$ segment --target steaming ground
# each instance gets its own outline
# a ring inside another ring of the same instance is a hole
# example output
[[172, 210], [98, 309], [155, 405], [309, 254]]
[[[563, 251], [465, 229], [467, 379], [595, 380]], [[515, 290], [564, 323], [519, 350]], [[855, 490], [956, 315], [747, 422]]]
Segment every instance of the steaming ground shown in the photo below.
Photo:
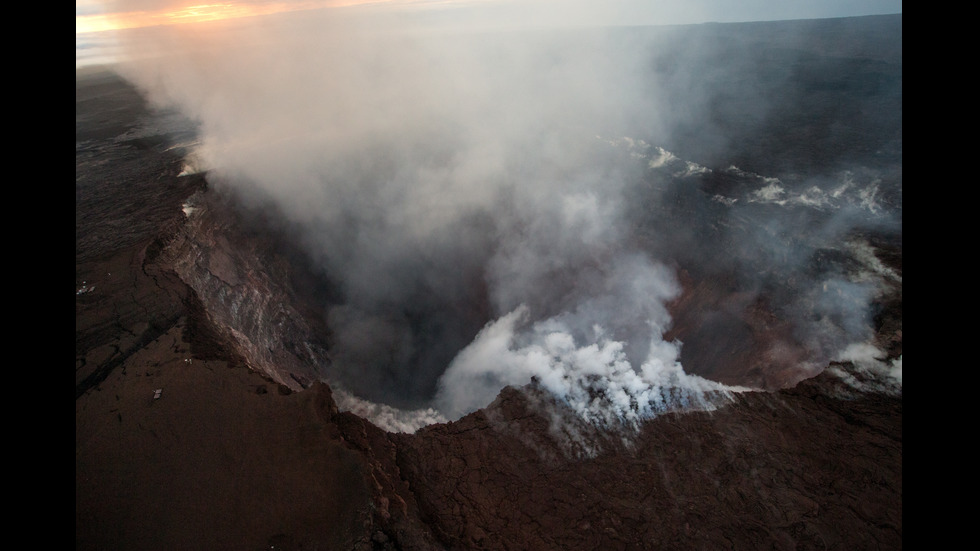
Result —
[[[770, 44], [656, 28], [529, 31], [446, 32], [376, 16], [337, 16], [329, 10], [296, 17], [274, 17], [201, 27], [159, 27], [130, 34], [121, 46], [134, 57], [120, 69], [158, 103], [175, 106], [200, 123], [200, 145], [194, 153], [215, 189], [235, 195], [251, 207], [281, 213], [331, 292], [321, 309], [331, 331], [331, 363], [318, 367], [338, 392], [338, 403], [397, 431], [458, 417], [488, 404], [502, 387], [535, 381], [594, 425], [631, 424], [675, 408], [710, 408], [745, 386], [720, 384], [684, 367], [684, 341], [667, 338], [673, 323], [667, 305], [681, 295], [679, 269], [703, 278], [725, 273], [743, 294], [765, 297], [792, 330], [774, 340], [768, 353], [794, 365], [800, 379], [849, 354], [860, 354], [900, 379], [901, 360], [890, 366], [872, 342], [871, 303], [886, 287], [902, 281], [878, 262], [868, 232], [901, 236], [901, 83], [879, 78], [841, 110], [872, 114], [834, 134], [808, 136], [809, 153], [769, 142], [795, 102], [813, 98], [796, 87], [817, 77], [784, 68], [813, 66], [795, 44]], [[832, 155], [822, 145], [858, 141], [862, 147]], [[881, 114], [881, 97], [898, 98], [899, 113]], [[850, 115], [844, 111], [819, 126], [827, 131]], [[868, 74], [869, 67], [834, 67], [846, 74]], [[795, 119], [788, 122], [808, 130], [815, 122]], [[756, 163], [769, 155], [773, 172]]]
[[[891, 285], [901, 285], [901, 276], [878, 260], [873, 246], [859, 236], [861, 231], [895, 231], [895, 208], [885, 203], [881, 178], [845, 171], [803, 189], [795, 189], [775, 178], [749, 173], [730, 165], [721, 174], [738, 183], [739, 193], [710, 194], [699, 191], [680, 202], [666, 197], [704, 187], [704, 181], [717, 177], [712, 170], [635, 139], [596, 140], [627, 152], [621, 163], [638, 162], [646, 166], [646, 192], [688, 214], [694, 209], [710, 211], [711, 216], [693, 216], [677, 228], [678, 213], [661, 213], [670, 224], [633, 220], [635, 230], [625, 240], [642, 242], [644, 234], [653, 231], [699, 234], [706, 239], [686, 254], [665, 246], [661, 256], [696, 266], [698, 256], [714, 258], [714, 263], [703, 270], [733, 270], [743, 275], [746, 288], [783, 298], [778, 311], [794, 322], [797, 341], [782, 343], [793, 352], [800, 379], [817, 373], [831, 361], [850, 361], [870, 376], [865, 381], [845, 377], [855, 389], [901, 393], [902, 357], [892, 360], [872, 342], [871, 305]], [[453, 419], [489, 403], [504, 385], [523, 385], [533, 380], [577, 411], [584, 420], [599, 426], [631, 426], [663, 412], [690, 409], [712, 410], [736, 393], [752, 389], [742, 385], [724, 385], [685, 371], [681, 361], [682, 342], [662, 338], [671, 321], [663, 306], [681, 292], [670, 268], [651, 260], [653, 253], [634, 251], [606, 264], [574, 270], [578, 277], [602, 279], [571, 307], [550, 318], [534, 320], [526, 303], [490, 322], [454, 358], [440, 378], [435, 408], [404, 412], [341, 394], [341, 406], [373, 419], [390, 430], [410, 432], [426, 424]], [[611, 333], [597, 319], [618, 329]], [[744, 249], [734, 256], [729, 247]], [[566, 288], [555, 295], [575, 293]], [[628, 354], [631, 347], [645, 352]], [[617, 341], [615, 334], [629, 336]], [[759, 230], [768, 236], [759, 240]]]

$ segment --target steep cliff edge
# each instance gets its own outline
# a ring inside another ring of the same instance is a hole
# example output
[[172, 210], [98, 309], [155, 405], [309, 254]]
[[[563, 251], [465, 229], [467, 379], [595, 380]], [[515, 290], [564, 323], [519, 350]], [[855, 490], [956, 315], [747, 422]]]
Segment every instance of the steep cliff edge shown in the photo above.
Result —
[[294, 390], [304, 389], [323, 377], [318, 367], [330, 362], [323, 340], [324, 328], [316, 329], [317, 317], [299, 311], [302, 303], [297, 301], [289, 284], [293, 268], [282, 254], [274, 249], [277, 244], [270, 235], [258, 236], [245, 232], [235, 212], [212, 193], [199, 191], [187, 199], [184, 205], [186, 220], [163, 249], [161, 261], [169, 265], [198, 297], [209, 320], [251, 368]]

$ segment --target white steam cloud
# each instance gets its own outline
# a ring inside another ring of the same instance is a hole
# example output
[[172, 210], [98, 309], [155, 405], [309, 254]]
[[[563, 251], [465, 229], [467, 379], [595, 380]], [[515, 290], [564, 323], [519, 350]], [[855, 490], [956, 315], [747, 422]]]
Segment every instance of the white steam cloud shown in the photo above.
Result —
[[[303, 247], [336, 291], [324, 314], [331, 329], [333, 363], [323, 369], [349, 392], [348, 407], [371, 410], [365, 399], [415, 411], [429, 421], [456, 417], [488, 404], [504, 385], [521, 385], [534, 379], [593, 423], [632, 422], [676, 407], [710, 407], [704, 396], [736, 390], [684, 372], [680, 364], [681, 343], [662, 338], [672, 324], [665, 305], [682, 291], [673, 271], [634, 237], [636, 188], [645, 171], [681, 162], [662, 148], [652, 156], [646, 143], [595, 136], [658, 136], [668, 131], [664, 116], [682, 117], [683, 106], [669, 104], [649, 64], [657, 42], [640, 32], [538, 30], [533, 32], [434, 30], [432, 11], [417, 19], [408, 12], [375, 12], [337, 9], [182, 27], [134, 30], [124, 41], [130, 56], [121, 71], [160, 103], [174, 104], [201, 124], [201, 144], [194, 157], [215, 187], [233, 191], [252, 205], [277, 210], [299, 231]], [[412, 430], [417, 424], [381, 407], [395, 430]], [[755, 194], [758, 200], [775, 201], [783, 194], [774, 182]], [[674, 177], [694, 177], [708, 170], [684, 161]], [[839, 285], [842, 301], [863, 289]], [[695, 76], [673, 74], [674, 81], [690, 82]], [[705, 100], [689, 97], [693, 107]]]

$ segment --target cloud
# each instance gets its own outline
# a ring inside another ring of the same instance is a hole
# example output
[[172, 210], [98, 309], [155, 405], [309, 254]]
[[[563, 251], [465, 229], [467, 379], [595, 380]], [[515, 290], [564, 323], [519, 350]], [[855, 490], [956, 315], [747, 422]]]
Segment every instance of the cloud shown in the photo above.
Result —
[[[459, 30], [446, 19], [364, 10], [324, 10], [214, 23], [144, 29], [126, 34], [127, 60], [119, 68], [158, 104], [176, 106], [200, 123], [201, 143], [194, 156], [217, 192], [233, 193], [248, 205], [280, 212], [332, 291], [330, 302], [320, 306], [331, 329], [332, 364], [321, 369], [356, 399], [413, 411], [434, 407], [450, 419], [487, 404], [501, 387], [536, 380], [592, 423], [634, 422], [670, 408], [710, 407], [710, 397], [738, 391], [685, 372], [680, 363], [681, 343], [662, 338], [672, 324], [666, 304], [682, 292], [673, 267], [684, 262], [733, 266], [747, 287], [757, 284], [758, 260], [774, 258], [773, 279], [794, 272], [823, 241], [798, 249], [789, 219], [767, 219], [751, 201], [790, 195], [775, 179], [735, 174], [731, 178], [767, 185], [735, 201], [714, 193], [700, 196], [695, 182], [718, 174], [638, 138], [669, 140], [679, 121], [707, 120], [703, 109], [717, 91], [692, 84], [727, 80], [717, 67], [706, 72], [698, 41], [637, 29]], [[849, 335], [853, 332], [840, 312], [874, 294], [842, 277], [821, 313]], [[717, 220], [736, 215], [755, 221], [727, 251], [723, 240], [699, 242]], [[752, 66], [747, 60], [733, 60], [730, 71]], [[831, 236], [839, 235], [821, 218], [820, 230]], [[581, 14], [598, 16], [583, 2]], [[668, 211], [679, 203], [692, 211]]]
[[[902, 391], [902, 356], [888, 361], [885, 353], [869, 343], [853, 343], [840, 352], [837, 361], [850, 363], [850, 367], [846, 368], [840, 365], [835, 365], [830, 368], [831, 373], [837, 376], [851, 388], [860, 392], [875, 392], [900, 395]], [[850, 397], [851, 393], [845, 396]]]
[[453, 418], [488, 404], [503, 385], [524, 385], [532, 380], [556, 397], [587, 422], [600, 427], [637, 426], [639, 422], [665, 412], [689, 409], [714, 409], [717, 399], [747, 389], [719, 384], [684, 372], [678, 360], [680, 343], [664, 341], [657, 327], [648, 327], [647, 358], [635, 363], [627, 356], [624, 342], [611, 339], [602, 326], [597, 325], [582, 339], [577, 338], [568, 323], [560, 319], [542, 320], [526, 330], [520, 324], [527, 323], [528, 309], [522, 306], [488, 325], [454, 360], [440, 381], [440, 392], [436, 400], [440, 410]]

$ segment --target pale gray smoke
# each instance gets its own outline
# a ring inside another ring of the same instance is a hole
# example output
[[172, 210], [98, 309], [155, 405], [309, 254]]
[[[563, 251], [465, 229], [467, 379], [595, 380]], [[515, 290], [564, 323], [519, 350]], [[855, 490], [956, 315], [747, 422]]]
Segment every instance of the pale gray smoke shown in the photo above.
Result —
[[[402, 408], [423, 408], [426, 419], [454, 418], [487, 404], [502, 386], [536, 381], [595, 423], [633, 422], [669, 408], [697, 406], [703, 394], [735, 390], [684, 372], [678, 360], [682, 343], [663, 341], [672, 321], [664, 305], [681, 293], [673, 267], [658, 259], [648, 240], [636, 240], [637, 195], [658, 196], [643, 179], [651, 168], [665, 166], [669, 152], [654, 150], [634, 137], [661, 135], [708, 103], [699, 91], [679, 92], [681, 85], [697, 79], [697, 66], [669, 71], [671, 94], [651, 66], [664, 41], [637, 30], [485, 29], [452, 26], [444, 16], [362, 10], [323, 10], [206, 25], [141, 29], [123, 41], [131, 56], [122, 71], [160, 103], [174, 104], [201, 123], [202, 145], [196, 153], [216, 188], [232, 189], [253, 206], [273, 205], [302, 231], [302, 245], [340, 298], [325, 307], [334, 362], [325, 374], [351, 394]], [[865, 290], [841, 283], [841, 301]], [[759, 201], [778, 198], [777, 188], [758, 190]]]

